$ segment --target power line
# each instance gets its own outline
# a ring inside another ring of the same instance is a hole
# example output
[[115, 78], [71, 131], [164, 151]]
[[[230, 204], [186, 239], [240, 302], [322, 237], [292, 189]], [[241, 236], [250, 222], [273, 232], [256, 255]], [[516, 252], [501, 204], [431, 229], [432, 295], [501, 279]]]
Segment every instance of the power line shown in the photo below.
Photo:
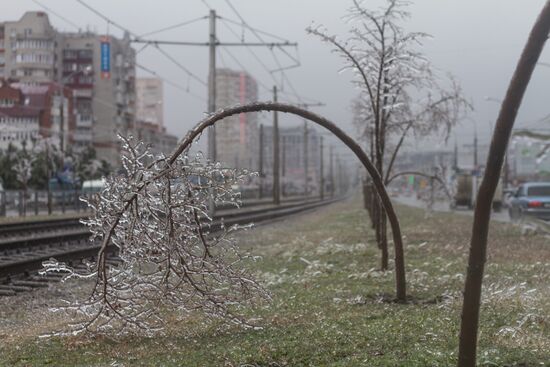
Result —
[[[273, 49], [270, 49], [270, 51], [282, 75], [282, 78], [286, 79], [289, 86], [294, 93], [297, 99], [302, 103], [302, 98], [298, 94], [284, 71], [279, 61], [275, 55]], [[228, 5], [242, 22], [244, 26], [248, 25], [248, 24], [238, 11], [233, 5], [230, 0], [225, 0]], [[261, 35], [249, 26], [249, 28], [254, 35], [259, 41], [264, 42], [264, 41]]]
[[160, 48], [159, 44], [155, 44], [155, 48], [162, 54], [177, 66], [181, 69], [188, 74], [189, 77], [194, 79], [204, 86], [207, 86], [207, 83], [201, 79], [196, 75], [177, 61], [177, 60], [168, 54], [167, 52]]
[[198, 21], [203, 20], [208, 18], [208, 16], [203, 16], [187, 21], [183, 22], [170, 26], [162, 28], [158, 30], [152, 31], [147, 33], [141, 34], [138, 38], [152, 35], [164, 32], [170, 30], [185, 26], [194, 23]]
[[158, 73], [151, 69], [137, 63], [137, 62], [133, 64], [139, 68], [155, 76], [160, 79], [167, 84], [171, 85], [171, 86], [184, 92], [202, 101], [207, 101], [202, 97], [190, 91], [189, 88], [186, 88], [159, 75]]
[[[111, 24], [123, 31], [126, 32], [137, 39], [141, 39], [138, 35], [131, 31], [127, 28], [122, 26], [92, 7], [87, 4], [82, 0], [77, 0], [79, 3], [107, 22], [109, 24]], [[201, 100], [204, 100], [204, 98], [200, 97], [189, 90], [189, 88], [185, 88], [165, 78], [160, 77], [160, 75], [154, 71], [150, 69], [136, 63], [134, 64], [141, 69], [146, 71], [153, 75], [155, 75], [166, 83], [192, 96]], [[170, 61], [174, 62], [191, 77], [197, 80], [202, 84], [206, 85], [207, 84], [197, 76], [184, 67], [180, 64], [163, 50], [160, 49], [157, 43], [156, 47], [163, 56], [167, 57]]]
[[52, 14], [61, 19], [72, 26], [76, 29], [79, 30], [80, 28], [77, 24], [62, 16], [58, 13], [54, 11], [50, 8], [44, 5], [38, 1], [36, 0], [32, 0], [33, 2]]

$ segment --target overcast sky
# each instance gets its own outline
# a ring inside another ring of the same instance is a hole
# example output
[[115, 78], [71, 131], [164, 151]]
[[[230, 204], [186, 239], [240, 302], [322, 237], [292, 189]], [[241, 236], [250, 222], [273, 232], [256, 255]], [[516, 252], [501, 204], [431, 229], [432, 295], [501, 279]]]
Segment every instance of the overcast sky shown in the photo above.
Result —
[[[461, 142], [473, 137], [473, 119], [477, 124], [481, 142], [488, 142], [489, 128], [496, 118], [499, 103], [484, 100], [485, 95], [497, 99], [502, 98], [528, 33], [543, 4], [544, 0], [416, 0], [410, 8], [412, 18], [407, 25], [407, 30], [427, 32], [434, 37], [425, 44], [424, 53], [440, 71], [452, 73], [462, 85], [466, 97], [474, 103], [475, 109], [469, 121], [464, 121], [456, 131]], [[341, 59], [332, 53], [328, 45], [305, 33], [305, 28], [313, 22], [326, 26], [330, 32], [345, 37], [348, 27], [342, 19], [352, 0], [230, 0], [249, 25], [299, 44], [298, 50], [301, 66], [286, 72], [296, 90], [305, 101], [322, 101], [327, 106], [311, 108], [349, 129], [351, 119], [350, 100], [357, 94], [350, 82], [351, 73], [337, 73], [343, 64]], [[225, 19], [240, 20], [224, 0], [165, 0], [147, 1], [125, 0], [86, 0], [88, 4], [136, 34], [142, 34], [207, 15], [209, 6]], [[184, 91], [165, 84], [165, 123], [169, 131], [181, 137], [185, 131], [201, 119], [206, 108], [206, 87], [191, 79], [178, 67], [151, 46], [138, 53], [139, 63], [158, 72], [160, 76], [179, 84]], [[550, 67], [539, 66], [534, 74], [518, 118], [518, 123], [530, 126], [545, 126], [533, 123], [550, 113], [549, 93]], [[74, 0], [40, 0], [40, 2], [77, 25], [102, 33], [121, 35], [121, 31], [96, 15]], [[274, 84], [273, 78], [280, 81], [280, 74], [271, 74], [263, 68], [275, 69], [277, 65], [269, 49], [256, 47], [254, 51], [261, 63], [244, 47], [230, 47], [229, 52], [235, 56], [260, 83], [269, 88]], [[165, 50], [202, 80], [207, 80], [208, 52], [206, 47], [165, 46]], [[208, 22], [203, 20], [186, 26], [150, 36], [157, 39], [207, 42]], [[17, 20], [26, 10], [44, 10], [31, 0], [0, 0], [2, 4], [1, 20]], [[216, 29], [221, 42], [238, 42], [242, 34], [242, 27], [231, 25], [238, 38], [228, 29], [227, 23], [219, 21]], [[218, 51], [218, 65], [237, 69], [241, 68], [223, 48]], [[75, 30], [74, 26], [50, 13], [50, 20], [58, 30]], [[283, 66], [293, 62], [277, 49], [275, 53]], [[291, 87], [285, 82], [283, 87], [286, 101], [293, 99]], [[268, 91], [260, 87], [260, 100], [271, 99]], [[550, 51], [547, 47], [540, 60], [550, 62]], [[366, 0], [364, 4], [374, 7], [381, 5], [382, 1]], [[245, 33], [245, 41], [258, 41], [249, 33]], [[287, 124], [296, 123], [289, 117], [282, 117]], [[202, 99], [196, 98], [185, 92], [187, 88]], [[288, 52], [295, 56], [296, 50], [288, 47]], [[263, 118], [268, 123], [270, 116], [266, 114]], [[142, 71], [138, 71], [138, 75], [148, 75]], [[266, 36], [266, 40], [275, 40]]]

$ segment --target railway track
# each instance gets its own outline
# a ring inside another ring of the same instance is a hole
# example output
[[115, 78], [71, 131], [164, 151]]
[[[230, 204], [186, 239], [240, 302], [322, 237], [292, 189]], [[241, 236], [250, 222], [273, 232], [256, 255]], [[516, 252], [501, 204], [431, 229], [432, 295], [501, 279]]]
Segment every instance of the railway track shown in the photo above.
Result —
[[[42, 266], [43, 262], [52, 258], [65, 262], [78, 262], [86, 258], [93, 258], [99, 250], [99, 244], [94, 244], [89, 241], [90, 232], [86, 227], [78, 222], [78, 218], [67, 220], [49, 220], [43, 225], [32, 222], [26, 227], [22, 224], [0, 229], [0, 296], [11, 296], [20, 292], [47, 285], [49, 281], [55, 281], [60, 279], [59, 275], [44, 277], [35, 274]], [[324, 200], [292, 200], [284, 202], [278, 206], [260, 202], [247, 205], [245, 209], [227, 209], [217, 212], [210, 226], [210, 231], [215, 232], [220, 230], [222, 226], [242, 225], [252, 223], [263, 223], [329, 204], [339, 200], [340, 198]], [[4, 233], [12, 233], [9, 238]]]

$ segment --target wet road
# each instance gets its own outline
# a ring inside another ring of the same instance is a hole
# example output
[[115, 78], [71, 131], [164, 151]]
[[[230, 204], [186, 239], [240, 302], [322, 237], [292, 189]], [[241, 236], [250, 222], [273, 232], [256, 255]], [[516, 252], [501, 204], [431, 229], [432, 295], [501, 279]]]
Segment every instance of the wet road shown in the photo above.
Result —
[[[466, 208], [459, 208], [452, 211], [449, 206], [449, 202], [445, 201], [436, 201], [434, 205], [434, 212], [453, 212], [458, 214], [463, 215], [473, 216], [473, 211]], [[423, 208], [427, 208], [427, 203], [423, 201], [416, 198], [416, 196], [400, 196], [396, 197], [391, 198], [399, 203], [410, 206], [414, 207]], [[503, 209], [499, 212], [492, 212], [491, 216], [491, 220], [501, 222], [510, 222], [510, 220], [507, 209]]]

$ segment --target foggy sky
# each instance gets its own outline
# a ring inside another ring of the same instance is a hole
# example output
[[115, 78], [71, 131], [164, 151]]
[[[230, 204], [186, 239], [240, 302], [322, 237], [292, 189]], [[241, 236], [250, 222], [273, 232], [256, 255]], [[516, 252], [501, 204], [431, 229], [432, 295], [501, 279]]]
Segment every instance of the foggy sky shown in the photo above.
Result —
[[[417, 0], [410, 8], [412, 16], [406, 27], [409, 31], [422, 31], [434, 36], [425, 43], [424, 54], [442, 73], [451, 72], [461, 84], [466, 97], [473, 102], [476, 110], [469, 115], [476, 123], [481, 143], [488, 143], [489, 127], [494, 124], [500, 104], [484, 100], [485, 96], [502, 99], [528, 33], [543, 4], [544, 0]], [[311, 108], [351, 131], [350, 101], [357, 94], [350, 81], [351, 73], [338, 73], [344, 61], [330, 51], [330, 47], [304, 31], [312, 22], [326, 26], [330, 32], [345, 38], [348, 27], [342, 19], [351, 3], [346, 0], [232, 0], [233, 4], [250, 25], [294, 42], [298, 42], [301, 67], [286, 71], [299, 94], [307, 101], [314, 100], [324, 102], [327, 106]], [[145, 33], [208, 14], [208, 7], [200, 0], [168, 0], [146, 1], [124, 0], [87, 0], [90, 5], [137, 34]], [[191, 81], [185, 73], [151, 46], [138, 53], [138, 63], [157, 71], [161, 76], [174, 81], [205, 99], [199, 100], [182, 91], [165, 84], [165, 123], [169, 131], [180, 137], [202, 117], [206, 108], [206, 88], [197, 82]], [[549, 93], [550, 67], [538, 66], [530, 85], [515, 126], [541, 127], [545, 125], [532, 123], [550, 113]], [[121, 32], [73, 0], [40, 0], [43, 4], [77, 24], [95, 31], [120, 36]], [[208, 51], [206, 47], [164, 46], [165, 50], [203, 80], [207, 79]], [[204, 20], [194, 24], [152, 36], [156, 39], [207, 42], [208, 22]], [[233, 47], [228, 50], [238, 58], [251, 74], [269, 88], [274, 84], [272, 77], [244, 47]], [[44, 10], [31, 0], [0, 0], [1, 7], [0, 20], [17, 20], [28, 10]], [[223, 0], [206, 0], [220, 16], [234, 20], [239, 20]], [[456, 131], [461, 144], [472, 139], [474, 122], [467, 120]], [[253, 50], [271, 70], [277, 67], [268, 49], [254, 48]], [[222, 23], [218, 22], [217, 33], [220, 41], [234, 42], [239, 41]], [[241, 68], [221, 49], [218, 54], [218, 67]], [[50, 21], [58, 30], [75, 31], [74, 27], [50, 13]], [[278, 50], [276, 55], [284, 66], [292, 62]], [[546, 48], [540, 60], [550, 62], [550, 50]], [[260, 87], [260, 100], [268, 100], [272, 97]], [[291, 124], [297, 122], [292, 117], [282, 116], [283, 123]], [[258, 41], [248, 31], [244, 41]], [[383, 2], [366, 0], [366, 5], [378, 6]], [[260, 120], [269, 123], [271, 117], [266, 113]], [[241, 36], [241, 27], [233, 26], [234, 30]], [[148, 76], [145, 72], [138, 70], [138, 76]], [[290, 88], [285, 82], [284, 91], [290, 93]], [[423, 147], [417, 144], [409, 144], [409, 148]], [[138, 49], [143, 45], [134, 45]], [[292, 48], [288, 52], [295, 54]]]

